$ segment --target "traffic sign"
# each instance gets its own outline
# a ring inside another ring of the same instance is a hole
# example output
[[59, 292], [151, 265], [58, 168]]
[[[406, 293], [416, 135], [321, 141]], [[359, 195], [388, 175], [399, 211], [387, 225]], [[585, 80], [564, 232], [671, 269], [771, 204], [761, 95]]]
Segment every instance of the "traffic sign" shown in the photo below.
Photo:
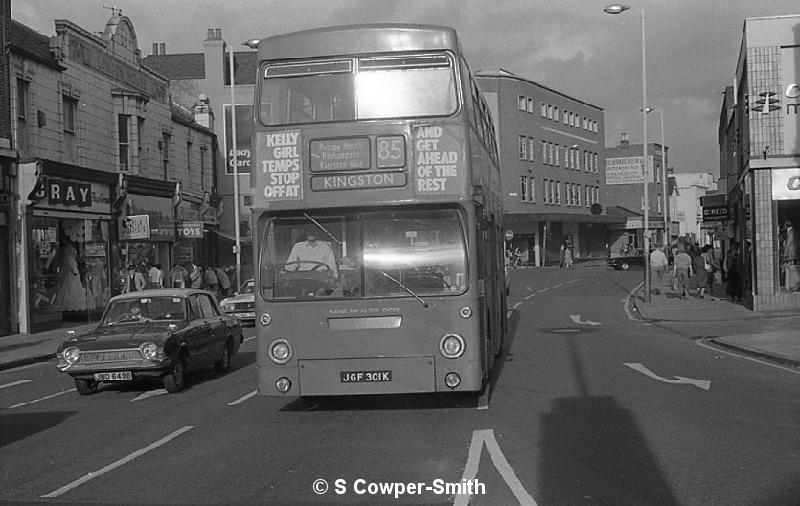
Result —
[[513, 230], [509, 229], [508, 228], [505, 232], [505, 239], [508, 241], [512, 240], [514, 236], [514, 234]]

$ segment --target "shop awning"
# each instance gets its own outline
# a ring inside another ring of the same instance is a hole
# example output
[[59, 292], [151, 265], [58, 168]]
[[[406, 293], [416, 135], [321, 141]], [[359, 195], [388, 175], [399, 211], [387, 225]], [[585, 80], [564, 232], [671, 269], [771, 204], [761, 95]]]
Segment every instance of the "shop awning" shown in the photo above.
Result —
[[[235, 243], [236, 240], [234, 235], [217, 229], [212, 229], [211, 231], [216, 234], [220, 237]], [[250, 237], [240, 237], [240, 244], [252, 244], [252, 238]]]

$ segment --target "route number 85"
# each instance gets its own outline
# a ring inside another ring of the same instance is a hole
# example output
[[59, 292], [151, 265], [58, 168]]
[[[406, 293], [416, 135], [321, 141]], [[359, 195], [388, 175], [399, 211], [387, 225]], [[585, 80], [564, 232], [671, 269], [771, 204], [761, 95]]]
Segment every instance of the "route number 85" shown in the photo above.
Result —
[[386, 136], [377, 138], [377, 160], [379, 168], [388, 168], [403, 167], [405, 164], [405, 144], [403, 136]]

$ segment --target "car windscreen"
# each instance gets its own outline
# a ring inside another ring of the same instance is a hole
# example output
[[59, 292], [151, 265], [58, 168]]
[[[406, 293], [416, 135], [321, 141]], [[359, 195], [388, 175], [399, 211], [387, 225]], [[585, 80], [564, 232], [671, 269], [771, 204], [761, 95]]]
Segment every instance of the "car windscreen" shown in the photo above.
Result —
[[185, 303], [183, 297], [150, 297], [128, 298], [111, 302], [106, 310], [101, 324], [105, 325], [123, 323], [154, 321], [177, 321], [185, 319]]

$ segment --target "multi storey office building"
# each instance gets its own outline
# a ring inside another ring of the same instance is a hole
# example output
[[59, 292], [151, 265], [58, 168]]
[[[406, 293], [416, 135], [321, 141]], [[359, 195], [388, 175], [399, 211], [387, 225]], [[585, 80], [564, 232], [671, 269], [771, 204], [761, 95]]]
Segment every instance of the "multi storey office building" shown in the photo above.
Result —
[[514, 232], [511, 248], [519, 247], [524, 261], [534, 266], [559, 261], [562, 244], [571, 247], [576, 258], [604, 257], [606, 253], [607, 225], [619, 220], [604, 214], [604, 113], [602, 108], [503, 70], [477, 72], [476, 80], [488, 103], [496, 124], [504, 199], [505, 226]]
[[723, 95], [719, 127], [720, 175], [727, 193], [728, 217], [726, 235], [741, 248], [742, 255], [737, 267], [744, 278], [744, 295], [755, 310], [774, 310], [800, 307], [799, 257], [797, 232], [800, 227], [800, 15], [746, 18], [732, 86]]
[[132, 20], [115, 12], [99, 36], [65, 20], [55, 20], [55, 36], [48, 37], [12, 20], [9, 32], [13, 139], [19, 154], [15, 191], [19, 211], [15, 217], [14, 268], [18, 279], [15, 314], [19, 332], [29, 333], [60, 325], [63, 319], [84, 320], [97, 317], [110, 297], [120, 290], [121, 270], [128, 264], [160, 264], [165, 271], [176, 262], [212, 263], [217, 212], [214, 206], [216, 138], [213, 131], [194, 121], [193, 115], [170, 101], [169, 80], [142, 66]]

